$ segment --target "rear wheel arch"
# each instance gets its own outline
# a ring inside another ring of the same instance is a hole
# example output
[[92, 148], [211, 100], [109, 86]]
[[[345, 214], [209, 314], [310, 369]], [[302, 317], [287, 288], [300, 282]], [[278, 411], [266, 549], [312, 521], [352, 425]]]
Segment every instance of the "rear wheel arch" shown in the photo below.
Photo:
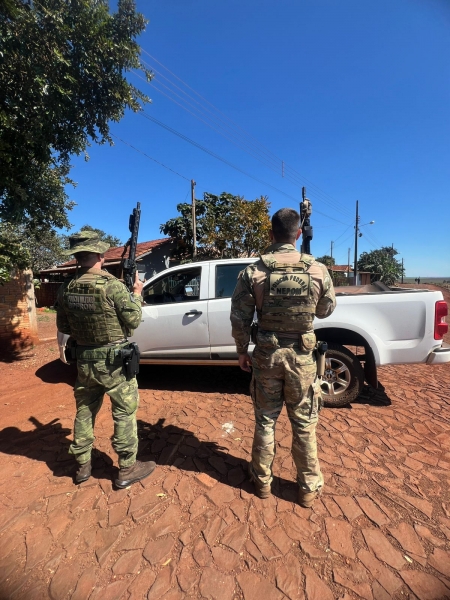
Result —
[[[343, 346], [355, 346], [364, 348], [364, 355], [357, 355], [351, 353], [355, 360], [364, 363], [362, 367], [364, 374], [364, 379], [376, 389], [378, 385], [377, 372], [377, 367], [374, 353], [368, 341], [359, 333], [348, 329], [338, 328], [321, 328], [316, 331], [316, 336], [318, 340], [331, 344]], [[351, 352], [347, 347], [343, 349]]]

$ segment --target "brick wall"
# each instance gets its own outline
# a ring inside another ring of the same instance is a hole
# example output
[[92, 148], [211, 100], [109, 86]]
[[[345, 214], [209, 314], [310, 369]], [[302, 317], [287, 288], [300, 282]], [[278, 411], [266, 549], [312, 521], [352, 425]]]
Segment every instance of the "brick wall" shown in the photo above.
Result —
[[55, 305], [59, 288], [63, 284], [60, 282], [42, 282], [39, 288], [35, 288], [35, 293], [38, 307], [51, 307]]
[[31, 271], [25, 271], [21, 272], [15, 272], [11, 281], [0, 287], [0, 350], [17, 350], [31, 345], [38, 342], [37, 324], [34, 289], [32, 281], [34, 276]]

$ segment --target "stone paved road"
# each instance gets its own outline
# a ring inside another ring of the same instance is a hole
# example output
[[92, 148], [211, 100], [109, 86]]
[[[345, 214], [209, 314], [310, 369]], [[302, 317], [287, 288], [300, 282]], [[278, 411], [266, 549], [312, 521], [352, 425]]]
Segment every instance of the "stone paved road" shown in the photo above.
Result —
[[285, 413], [279, 419], [273, 496], [264, 502], [254, 497], [243, 470], [251, 448], [252, 410], [247, 390], [248, 377], [236, 369], [147, 367], [140, 378], [141, 398], [139, 425], [141, 452], [159, 464], [154, 476], [126, 490], [112, 490], [115, 458], [110, 447], [112, 424], [108, 400], [98, 417], [94, 476], [80, 487], [72, 483], [73, 464], [67, 454], [74, 409], [72, 396], [73, 370], [54, 361], [37, 368], [23, 365], [0, 365], [2, 386], [0, 446], [0, 599], [29, 600], [89, 600], [210, 598], [217, 600], [264, 600], [293, 599], [324, 600], [362, 598], [369, 600], [450, 598], [450, 367], [402, 366], [379, 369], [383, 389], [374, 394], [367, 391], [349, 408], [322, 410], [318, 435], [321, 459], [326, 481], [325, 493], [310, 511], [296, 506], [293, 464], [290, 455], [291, 433]]

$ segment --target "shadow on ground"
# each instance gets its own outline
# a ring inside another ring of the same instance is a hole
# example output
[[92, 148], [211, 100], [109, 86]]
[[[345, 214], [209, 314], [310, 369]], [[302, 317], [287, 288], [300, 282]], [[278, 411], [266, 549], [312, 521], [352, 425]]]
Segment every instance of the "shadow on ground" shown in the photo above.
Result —
[[65, 365], [60, 359], [56, 359], [40, 367], [36, 370], [35, 375], [44, 382], [52, 384], [65, 383], [71, 386], [75, 384], [77, 373], [76, 365]]
[[174, 391], [186, 391], [212, 393], [241, 394], [249, 395], [249, 388], [251, 376], [237, 367], [199, 366], [161, 365], [140, 365], [140, 372], [138, 376], [139, 389], [169, 390]]
[[361, 392], [357, 398], [353, 403], [360, 404], [366, 404], [372, 406], [389, 406], [393, 403], [390, 398], [387, 394], [383, 385], [379, 381], [377, 389], [370, 385], [365, 384]]
[[[30, 431], [22, 431], [16, 427], [7, 427], [0, 431], [0, 452], [10, 455], [24, 456], [33, 460], [45, 462], [55, 477], [66, 477], [74, 474], [76, 469], [74, 457], [68, 454], [70, 440], [66, 437], [71, 434], [73, 430], [62, 427], [58, 419], [54, 419], [48, 423], [42, 423], [32, 415], [29, 420], [36, 428]], [[99, 478], [110, 478], [109, 473], [112, 469], [113, 462], [109, 456], [98, 450], [93, 451], [93, 475]]]
[[[140, 372], [138, 376], [138, 382], [140, 390], [177, 391], [249, 395], [249, 390], [251, 375], [235, 367], [195, 366], [165, 365], [140, 365]], [[36, 376], [46, 383], [54, 384], [63, 383], [74, 386], [77, 373], [75, 365], [65, 365], [58, 359], [48, 363], [37, 369]], [[366, 384], [354, 403], [375, 406], [391, 406], [391, 401], [382, 384], [378, 382], [378, 389]], [[351, 408], [351, 404], [341, 408]]]
[[[243, 372], [237, 367], [182, 366], [176, 365], [140, 365], [140, 372], [138, 376], [139, 389], [178, 391], [187, 391], [211, 393], [249, 394], [250, 374]], [[38, 368], [35, 373], [37, 377], [47, 384], [65, 383], [74, 386], [77, 374], [76, 365], [66, 365], [57, 359]]]
[[[138, 419], [138, 433], [140, 440], [139, 455], [144, 459], [152, 459], [159, 465], [173, 466], [182, 470], [206, 474], [213, 479], [234, 488], [241, 489], [253, 494], [255, 486], [248, 480], [247, 469], [247, 460], [231, 455], [227, 449], [216, 442], [204, 441], [199, 440], [191, 431], [171, 424], [165, 426], [165, 419], [161, 418], [154, 425]], [[272, 494], [289, 501], [297, 502], [298, 486], [296, 482], [274, 476], [272, 487]]]

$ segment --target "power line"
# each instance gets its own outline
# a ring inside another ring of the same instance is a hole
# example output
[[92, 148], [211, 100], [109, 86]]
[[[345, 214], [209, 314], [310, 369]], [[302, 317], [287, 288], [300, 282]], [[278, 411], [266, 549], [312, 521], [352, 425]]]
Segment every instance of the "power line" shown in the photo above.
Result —
[[[260, 183], [273, 189], [283, 195], [298, 203], [300, 200], [267, 182], [256, 177], [245, 171], [236, 165], [185, 135], [150, 115], [144, 111], [140, 111], [140, 115], [187, 142], [232, 168], [252, 179]], [[315, 212], [327, 218], [335, 221], [346, 226], [349, 225], [316, 209], [314, 209]]]
[[[196, 114], [191, 110], [173, 98], [169, 94], [158, 88], [153, 82], [152, 88], [169, 99], [171, 101], [212, 129], [229, 141], [261, 163], [266, 167], [279, 174], [281, 165], [277, 166], [276, 164], [271, 163], [264, 157], [259, 156], [256, 150], [244, 142], [234, 139], [237, 136], [230, 137], [229, 132], [223, 133], [217, 127], [223, 128], [220, 124], [218, 125], [213, 120], [213, 125], [203, 118], [204, 115], [200, 116]], [[340, 212], [345, 216], [349, 216], [347, 212], [343, 211], [341, 206], [334, 205], [328, 200], [321, 197], [318, 193], [313, 191], [313, 192], [310, 196], [319, 200], [330, 206], [331, 209], [335, 211]], [[299, 186], [305, 183], [286, 174], [283, 178], [292, 183]], [[136, 75], [144, 81], [146, 81], [144, 78], [137, 74]], [[171, 93], [175, 93], [165, 86]], [[186, 103], [190, 106], [195, 109], [190, 103]], [[178, 97], [182, 100], [178, 94], [174, 94]]]
[[335, 244], [334, 246], [335, 248], [339, 247], [343, 244], [347, 242], [350, 238], [351, 239], [354, 234], [351, 232], [352, 233], [348, 236], [338, 244]]
[[[370, 232], [369, 237], [381, 248], [383, 245], [377, 238], [373, 233], [371, 229]], [[364, 234], [367, 238], [367, 233], [365, 229], [364, 232]], [[361, 227], [365, 227], [368, 225], [364, 225]]]
[[191, 180], [190, 179], [180, 174], [176, 171], [161, 162], [146, 154], [146, 153], [127, 142], [120, 138], [116, 135], [111, 133], [111, 135], [122, 143], [128, 146], [134, 150], [138, 152], [147, 158], [153, 161], [183, 179], [189, 182]]
[[377, 246], [381, 248], [382, 244], [380, 244], [375, 240], [374, 240], [371, 232], [369, 235], [365, 229], [363, 234], [364, 236], [364, 237], [368, 240], [370, 245], [375, 249], [377, 249]]
[[[215, 106], [144, 49], [143, 52], [162, 67], [172, 76], [204, 102], [210, 106], [219, 114], [224, 116], [225, 120], [206, 107], [200, 102], [167, 77], [158, 69], [144, 61], [152, 70], [201, 108], [198, 108], [174, 91], [167, 85], [162, 82], [157, 82], [203, 116], [201, 117], [194, 113], [162, 90], [153, 85], [154, 89], [212, 128], [217, 132], [261, 162], [279, 174], [283, 167], [285, 178], [295, 184], [299, 184], [305, 181], [314, 188], [312, 195], [330, 206], [338, 212], [352, 214], [327, 193], [300, 174], [272, 152], [261, 145], [258, 140], [233, 121]], [[214, 123], [214, 127], [204, 120], [208, 119]], [[217, 127], [227, 132], [225, 133], [218, 131]], [[149, 81], [141, 77], [147, 84]], [[243, 148], [242, 143], [249, 149]], [[204, 111], [209, 112], [207, 116]]]
[[350, 224], [339, 237], [334, 240], [334, 244], [336, 244], [337, 240], [338, 240], [347, 232], [350, 227], [352, 227], [352, 224]]

